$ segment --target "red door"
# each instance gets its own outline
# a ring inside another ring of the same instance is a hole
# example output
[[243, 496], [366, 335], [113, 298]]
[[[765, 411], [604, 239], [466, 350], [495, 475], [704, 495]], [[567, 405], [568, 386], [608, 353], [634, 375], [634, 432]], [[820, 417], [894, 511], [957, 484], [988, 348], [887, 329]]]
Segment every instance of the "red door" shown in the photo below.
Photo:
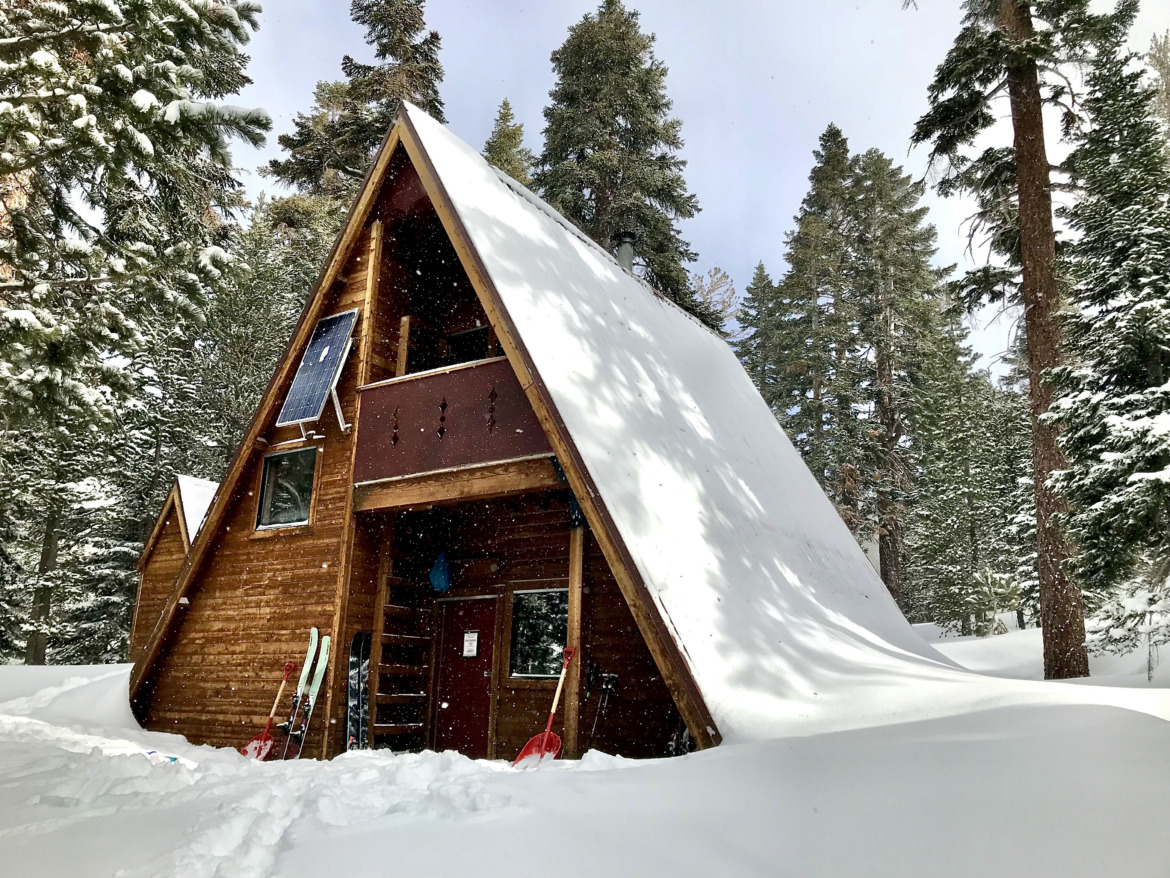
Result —
[[488, 752], [497, 599], [460, 599], [440, 601], [439, 640], [437, 654], [437, 677], [435, 711], [435, 749], [440, 751], [452, 749], [473, 758], [487, 758]]

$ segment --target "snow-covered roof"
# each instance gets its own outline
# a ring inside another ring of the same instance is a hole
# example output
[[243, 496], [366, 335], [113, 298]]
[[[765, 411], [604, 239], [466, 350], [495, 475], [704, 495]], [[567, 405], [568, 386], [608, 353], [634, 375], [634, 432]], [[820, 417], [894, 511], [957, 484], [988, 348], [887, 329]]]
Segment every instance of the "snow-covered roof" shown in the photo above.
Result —
[[176, 475], [186, 530], [191, 541], [193, 542], [201, 527], [218, 487], [217, 482], [184, 475]]
[[867, 693], [876, 706], [895, 697], [907, 664], [948, 675], [949, 664], [913, 631], [725, 341], [651, 290], [531, 193], [499, 174], [471, 148], [426, 114], [410, 105], [404, 110], [571, 437], [598, 492], [723, 735], [769, 735], [789, 720], [847, 710], [858, 689], [840, 684], [865, 669]]

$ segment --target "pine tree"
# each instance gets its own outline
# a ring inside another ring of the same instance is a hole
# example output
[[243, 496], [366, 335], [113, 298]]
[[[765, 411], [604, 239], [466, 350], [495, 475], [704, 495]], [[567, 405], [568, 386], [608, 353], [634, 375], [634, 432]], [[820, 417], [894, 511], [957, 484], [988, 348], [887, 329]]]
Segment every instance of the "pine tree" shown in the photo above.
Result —
[[492, 132], [484, 145], [483, 154], [490, 164], [498, 168], [524, 186], [531, 186], [531, 173], [536, 160], [534, 154], [523, 145], [523, 124], [515, 122], [513, 111], [509, 101], [505, 98], [500, 104]]
[[227, 260], [228, 215], [240, 203], [227, 146], [232, 137], [259, 145], [270, 123], [262, 112], [240, 110], [217, 102], [245, 85], [243, 46], [255, 26], [259, 7], [244, 0], [192, 5], [175, 0], [109, 0], [71, 4], [31, 3], [6, 9], [0, 20], [0, 93], [9, 112], [0, 113], [0, 176], [4, 201], [0, 220], [0, 431], [35, 445], [36, 457], [22, 456], [16, 443], [0, 443], [0, 471], [17, 470], [23, 483], [10, 551], [23, 569], [21, 589], [31, 593], [26, 660], [44, 662], [51, 630], [53, 598], [70, 572], [61, 566], [106, 501], [92, 480], [95, 449], [105, 448], [121, 414], [138, 391], [152, 326], [195, 323]]
[[1137, 3], [1121, 3], [1111, 32], [1100, 40], [1097, 57], [1087, 76], [1086, 124], [1068, 161], [1082, 196], [1065, 214], [1078, 238], [1069, 246], [1068, 261], [1074, 282], [1069, 336], [1077, 361], [1059, 373], [1064, 392], [1054, 409], [1070, 465], [1054, 482], [1073, 504], [1069, 527], [1078, 544], [1077, 571], [1088, 586], [1097, 590], [1127, 584], [1130, 593], [1113, 608], [1106, 644], [1120, 642], [1139, 625], [1156, 641], [1170, 641], [1170, 432], [1163, 426], [1170, 421], [1170, 220], [1170, 158], [1155, 115], [1156, 94], [1145, 79], [1137, 57], [1125, 49], [1125, 40]]
[[1157, 75], [1155, 102], [1154, 107], [1156, 112], [1162, 121], [1169, 138], [1170, 136], [1170, 30], [1160, 36], [1156, 35], [1152, 38], [1147, 60]]
[[342, 59], [343, 82], [318, 82], [313, 109], [308, 115], [298, 114], [294, 120], [294, 131], [277, 139], [289, 157], [270, 161], [267, 172], [281, 182], [315, 194], [342, 192], [343, 201], [364, 175], [378, 147], [393, 123], [401, 101], [410, 100], [440, 121], [445, 121], [443, 104], [438, 89], [444, 75], [439, 56], [441, 37], [435, 30], [427, 31], [424, 16], [425, 0], [351, 0], [351, 18], [366, 30], [366, 42], [373, 47], [378, 64], [364, 64], [347, 55]]
[[717, 266], [708, 270], [706, 275], [692, 272], [690, 281], [693, 297], [705, 309], [716, 315], [716, 325], [720, 326], [725, 337], [732, 340], [738, 337], [741, 331], [739, 320], [740, 300], [732, 279], [726, 271]]
[[775, 286], [763, 262], [757, 264], [752, 278], [746, 288], [739, 314], [742, 336], [733, 344], [736, 352], [747, 373], [775, 415], [780, 415], [776, 405], [776, 376], [777, 365], [771, 342], [772, 327], [774, 326], [776, 301]]
[[863, 483], [873, 499], [872, 528], [878, 539], [882, 580], [895, 598], [901, 595], [903, 574], [902, 520], [913, 491], [913, 450], [918, 387], [924, 367], [940, 337], [938, 302], [940, 275], [929, 262], [935, 253], [935, 229], [925, 223], [927, 209], [919, 204], [924, 185], [914, 181], [879, 151], [870, 149], [856, 160], [849, 205], [850, 257], [846, 272], [859, 327], [853, 348], [867, 352], [863, 362], [862, 380], [850, 394], [865, 416], [864, 439], [859, 446]]
[[[857, 328], [846, 286], [847, 233], [846, 226], [851, 168], [847, 141], [836, 126], [831, 125], [822, 133], [809, 179], [810, 187], [796, 219], [796, 228], [786, 239], [785, 259], [790, 269], [776, 285], [761, 284], [759, 272], [748, 290], [744, 323], [751, 328], [752, 363], [745, 359], [746, 367], [821, 485], [827, 489], [852, 527], [860, 524], [861, 515], [846, 484], [854, 482], [856, 432], [853, 408], [853, 340]], [[740, 347], [742, 357], [749, 349]]]
[[940, 275], [931, 265], [935, 233], [919, 203], [923, 189], [876, 149], [852, 158], [841, 131], [831, 124], [821, 136], [807, 193], [793, 231], [786, 239], [787, 274], [773, 285], [761, 265], [748, 288], [741, 319], [749, 334], [735, 346], [747, 370], [852, 532], [860, 539], [878, 538], [883, 579], [894, 596], [901, 593], [903, 574], [902, 521], [913, 498], [916, 396], [923, 369], [941, 333], [937, 303]]
[[195, 414], [203, 441], [193, 448], [186, 473], [219, 481], [263, 394], [319, 271], [321, 254], [327, 251], [335, 231], [334, 203], [327, 197], [297, 195], [271, 201], [262, 199], [253, 211], [250, 226], [241, 235], [238, 249], [242, 270], [227, 279], [209, 305], [207, 323], [192, 363], [196, 376], [192, 402], [185, 404], [184, 412]]
[[666, 66], [653, 55], [654, 36], [641, 33], [638, 12], [626, 9], [620, 0], [605, 0], [594, 14], [588, 14], [570, 29], [567, 41], [550, 56], [557, 78], [544, 114], [547, 124], [535, 182], [543, 197], [601, 246], [616, 253], [620, 236], [632, 235], [637, 267], [653, 287], [716, 329], [718, 317], [693, 297], [686, 266], [698, 257], [681, 237], [676, 222], [694, 216], [699, 210], [697, 198], [688, 192], [683, 174], [686, 162], [677, 155], [683, 145], [680, 121], [668, 115], [672, 105], [665, 92]]
[[[930, 109], [916, 124], [912, 141], [931, 144], [931, 160], [945, 169], [938, 189], [944, 194], [964, 191], [974, 195], [980, 204], [978, 219], [990, 233], [992, 245], [1009, 263], [1008, 271], [985, 271], [971, 278], [972, 299], [987, 297], [990, 283], [1011, 282], [1018, 266], [1022, 277], [1018, 290], [1024, 309], [1031, 401], [1040, 591], [1043, 622], [1045, 677], [1054, 678], [1088, 676], [1088, 663], [1084, 645], [1084, 616], [1081, 592], [1067, 570], [1071, 550], [1057, 523], [1064, 506], [1048, 485], [1049, 477], [1064, 466], [1053, 427], [1045, 420], [1053, 390], [1044, 378], [1047, 371], [1061, 364], [1060, 293], [1055, 269], [1056, 239], [1053, 222], [1051, 165], [1045, 151], [1044, 103], [1064, 106], [1068, 80], [1059, 67], [1085, 58], [1088, 40], [1105, 25], [1109, 17], [1092, 15], [1089, 0], [967, 0], [963, 27], [929, 89]], [[1014, 135], [1012, 148], [990, 147], [973, 160], [964, 151], [997, 120], [992, 105], [996, 96], [1007, 92]]]
[[916, 492], [906, 522], [907, 587], [901, 604], [913, 621], [930, 621], [965, 635], [990, 633], [997, 612], [1019, 610], [1030, 576], [1020, 576], [1021, 556], [1029, 554], [1015, 537], [1019, 479], [1027, 475], [1029, 464], [1026, 403], [1019, 393], [993, 385], [987, 372], [976, 368], [976, 359], [966, 344], [966, 332], [953, 313], [925, 368], [916, 403], [915, 442]]

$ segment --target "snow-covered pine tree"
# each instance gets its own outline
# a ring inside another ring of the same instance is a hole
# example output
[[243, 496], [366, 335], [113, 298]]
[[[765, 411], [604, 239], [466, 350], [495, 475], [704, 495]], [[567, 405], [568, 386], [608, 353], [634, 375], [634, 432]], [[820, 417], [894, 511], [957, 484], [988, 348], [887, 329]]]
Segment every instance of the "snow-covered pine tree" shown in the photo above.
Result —
[[185, 473], [219, 481], [230, 457], [250, 422], [319, 271], [322, 254], [327, 252], [337, 227], [333, 200], [314, 195], [296, 195], [272, 200], [261, 199], [252, 213], [250, 225], [240, 236], [237, 253], [243, 270], [228, 277], [213, 297], [207, 312], [207, 324], [201, 336], [192, 362], [199, 378], [189, 410], [198, 413], [201, 442], [191, 450], [191, 462]]
[[697, 197], [688, 192], [683, 173], [686, 163], [678, 154], [683, 145], [680, 120], [669, 115], [672, 104], [665, 91], [667, 68], [653, 53], [654, 37], [640, 31], [638, 12], [626, 8], [620, 0], [604, 0], [597, 11], [571, 27], [565, 43], [550, 55], [558, 79], [550, 93], [551, 103], [545, 110], [545, 142], [534, 181], [542, 196], [601, 246], [616, 253], [621, 235], [631, 235], [637, 265], [649, 284], [717, 330], [717, 316], [694, 297], [686, 267], [698, 257], [682, 238], [676, 222], [694, 216], [699, 210]]
[[531, 173], [536, 161], [535, 155], [523, 145], [523, 124], [515, 122], [514, 112], [506, 97], [500, 104], [492, 131], [485, 143], [483, 153], [488, 162], [510, 176], [522, 185], [531, 186]]
[[848, 205], [849, 261], [846, 267], [849, 292], [857, 322], [857, 336], [851, 348], [864, 352], [858, 385], [850, 393], [865, 422], [856, 460], [866, 494], [874, 499], [869, 521], [878, 540], [881, 577], [895, 599], [901, 595], [903, 572], [903, 517], [912, 497], [914, 477], [913, 451], [918, 389], [924, 367], [942, 338], [938, 302], [942, 273], [930, 264], [935, 251], [935, 229], [926, 223], [927, 208], [919, 204], [925, 188], [875, 148], [856, 158]]
[[744, 323], [753, 333], [738, 346], [745, 366], [817, 479], [837, 503], [847, 521], [856, 524], [861, 517], [844, 485], [856, 462], [855, 445], [854, 385], [853, 346], [857, 326], [846, 290], [845, 264], [848, 258], [847, 217], [851, 168], [847, 141], [837, 127], [831, 124], [820, 138], [809, 180], [810, 186], [795, 220], [797, 226], [786, 238], [787, 273], [774, 286], [761, 274], [762, 264], [748, 289]]
[[[937, 187], [942, 195], [964, 192], [975, 197], [979, 207], [974, 233], [985, 229], [996, 252], [1009, 264], [1007, 269], [973, 273], [967, 286], [973, 304], [1003, 293], [1003, 284], [1021, 276], [1017, 290], [1024, 307], [1031, 401], [1039, 576], [1044, 635], [1045, 677], [1054, 678], [1088, 676], [1082, 596], [1067, 569], [1071, 550], [1057, 523], [1064, 506], [1048, 485], [1050, 475], [1064, 467], [1053, 427], [1044, 420], [1053, 393], [1043, 374], [1061, 363], [1061, 334], [1058, 319], [1061, 295], [1055, 268], [1056, 246], [1052, 205], [1052, 165], [1046, 155], [1044, 105], [1065, 106], [1070, 78], [1061, 68], [1084, 59], [1090, 38], [1108, 24], [1109, 16], [1092, 14], [1089, 0], [966, 0], [962, 28], [929, 88], [930, 108], [916, 123], [911, 142], [931, 144], [931, 162], [943, 170]], [[997, 120], [994, 101], [1005, 93], [1012, 113], [1013, 146], [991, 145], [974, 158], [967, 151]]]
[[745, 370], [775, 415], [781, 416], [776, 406], [776, 376], [777, 364], [771, 344], [772, 328], [775, 322], [776, 295], [775, 286], [762, 260], [757, 264], [751, 280], [746, 287], [744, 297], [739, 310], [739, 321], [741, 328], [741, 337], [732, 344]]
[[1155, 35], [1152, 39], [1147, 59], [1157, 76], [1155, 101], [1154, 106], [1165, 127], [1166, 134], [1170, 137], [1170, 30], [1161, 35]]
[[364, 64], [347, 55], [341, 63], [345, 81], [317, 83], [313, 110], [295, 117], [293, 133], [281, 135], [277, 140], [289, 157], [270, 161], [267, 172], [281, 182], [307, 193], [348, 195], [363, 177], [374, 154], [392, 124], [401, 101], [407, 99], [443, 122], [445, 109], [438, 90], [444, 75], [439, 56], [442, 41], [437, 31], [425, 29], [425, 0], [351, 0], [351, 18], [366, 29], [366, 42], [373, 47], [377, 64]]
[[1054, 418], [1063, 428], [1062, 445], [1070, 464], [1053, 482], [1073, 506], [1068, 524], [1079, 548], [1075, 568], [1087, 588], [1126, 587], [1126, 595], [1112, 606], [1095, 642], [1106, 648], [1129, 644], [1141, 631], [1155, 644], [1170, 640], [1170, 389], [1170, 158], [1155, 115], [1155, 95], [1136, 56], [1124, 46], [1137, 3], [1120, 2], [1112, 29], [1098, 42], [1096, 58], [1087, 75], [1086, 122], [1068, 162], [1082, 195], [1064, 215], [1078, 236], [1068, 249], [1074, 309], [1069, 321], [1069, 341], [1077, 360], [1058, 374], [1063, 393], [1054, 406]]
[[1025, 583], [1020, 577], [1021, 555], [1028, 555], [1027, 545], [1012, 537], [1018, 508], [1018, 481], [1030, 471], [1026, 401], [1021, 395], [994, 385], [987, 372], [976, 368], [976, 358], [966, 344], [966, 332], [957, 316], [948, 313], [945, 332], [926, 363], [916, 402], [915, 437], [916, 491], [906, 519], [906, 589], [901, 603], [911, 621], [929, 621], [962, 634], [987, 633], [996, 612], [1019, 609]]
[[[259, 144], [270, 123], [264, 113], [229, 107], [216, 102], [245, 84], [243, 48], [260, 8], [247, 0], [192, 5], [175, 0], [83, 0], [74, 4], [31, 3], [8, 6], [0, 15], [0, 141], [0, 176], [4, 200], [0, 223], [0, 429], [37, 444], [39, 456], [21, 471], [31, 487], [13, 547], [33, 596], [26, 660], [44, 662], [57, 569], [78, 534], [77, 517], [93, 497], [84, 497], [88, 449], [100, 446], [136, 387], [137, 359], [145, 348], [150, 324], [195, 321], [225, 258], [222, 224], [208, 219], [238, 203], [227, 144], [232, 137]], [[3, 444], [0, 457], [12, 459], [14, 443]]]

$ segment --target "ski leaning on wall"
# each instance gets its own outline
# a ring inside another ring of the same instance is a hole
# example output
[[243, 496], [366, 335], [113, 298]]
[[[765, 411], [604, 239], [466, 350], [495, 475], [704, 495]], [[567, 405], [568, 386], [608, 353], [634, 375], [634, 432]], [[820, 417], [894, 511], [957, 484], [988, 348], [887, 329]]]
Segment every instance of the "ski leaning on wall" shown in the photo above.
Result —
[[[287, 735], [280, 759], [298, 759], [311, 722], [313, 711], [328, 663], [330, 636], [321, 637], [319, 651], [317, 647], [319, 634], [318, 629], [314, 627], [310, 633], [310, 642], [290, 711], [289, 719], [279, 727]], [[316, 657], [316, 665], [313, 671], [313, 658]]]

